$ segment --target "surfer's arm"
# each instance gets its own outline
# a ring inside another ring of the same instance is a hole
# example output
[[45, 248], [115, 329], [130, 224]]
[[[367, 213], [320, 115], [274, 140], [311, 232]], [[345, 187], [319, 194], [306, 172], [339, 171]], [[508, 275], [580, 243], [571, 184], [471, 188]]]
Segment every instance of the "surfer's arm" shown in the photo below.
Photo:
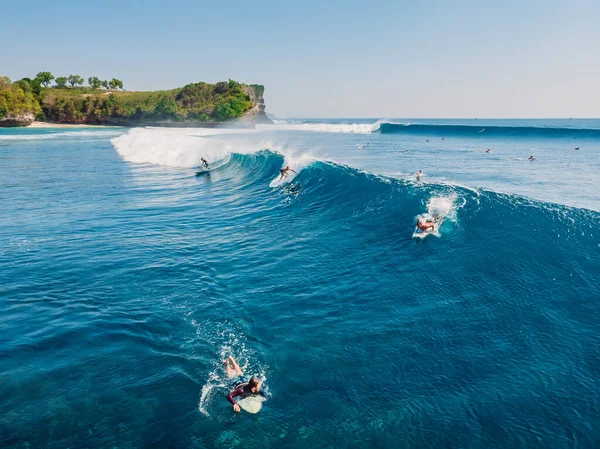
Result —
[[227, 399], [232, 405], [236, 405], [236, 403], [233, 398], [239, 396], [243, 394], [243, 392], [241, 388], [239, 389], [237, 389], [231, 392], [227, 395]]
[[297, 174], [297, 172], [295, 170], [291, 169], [289, 170]]

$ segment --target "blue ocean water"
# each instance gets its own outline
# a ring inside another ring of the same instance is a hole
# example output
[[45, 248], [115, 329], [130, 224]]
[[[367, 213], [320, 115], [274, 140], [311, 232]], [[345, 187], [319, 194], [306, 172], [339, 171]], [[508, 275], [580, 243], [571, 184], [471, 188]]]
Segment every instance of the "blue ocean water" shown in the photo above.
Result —
[[[416, 448], [597, 448], [600, 444], [600, 120], [564, 120], [353, 120], [290, 120], [252, 130], [113, 128], [0, 130], [0, 447], [5, 448], [265, 448]], [[259, 415], [235, 414], [225, 397], [230, 388], [221, 361], [235, 355], [246, 373], [263, 378], [269, 399]], [[416, 217], [427, 212], [446, 216], [438, 235], [413, 239]], [[280, 185], [274, 182], [284, 164], [300, 172]], [[211, 173], [195, 176], [201, 156], [211, 161]], [[420, 183], [411, 175], [419, 169], [426, 173]]]

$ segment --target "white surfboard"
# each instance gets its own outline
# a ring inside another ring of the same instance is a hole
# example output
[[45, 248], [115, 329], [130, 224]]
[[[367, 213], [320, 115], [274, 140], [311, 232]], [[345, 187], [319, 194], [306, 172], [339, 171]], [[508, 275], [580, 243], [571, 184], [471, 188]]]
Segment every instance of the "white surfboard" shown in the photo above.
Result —
[[262, 408], [262, 404], [265, 400], [262, 396], [258, 395], [251, 395], [241, 399], [236, 402], [240, 407], [240, 408], [249, 413], [254, 414], [258, 413]]

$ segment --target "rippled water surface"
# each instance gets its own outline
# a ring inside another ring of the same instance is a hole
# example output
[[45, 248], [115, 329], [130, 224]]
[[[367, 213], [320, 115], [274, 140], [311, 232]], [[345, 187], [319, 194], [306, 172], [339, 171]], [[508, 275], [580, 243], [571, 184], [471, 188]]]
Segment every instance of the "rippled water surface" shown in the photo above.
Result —
[[[167, 448], [323, 448], [327, 447], [594, 448], [600, 446], [600, 192], [600, 121], [442, 121], [413, 124], [356, 120], [287, 122], [254, 130], [202, 130], [154, 129], [0, 130], [0, 448]], [[234, 354], [247, 373], [264, 379], [268, 399], [259, 415], [235, 414], [224, 396], [230, 391], [221, 360]], [[413, 239], [417, 215], [444, 214], [438, 235]], [[300, 173], [271, 188], [283, 164]], [[201, 157], [210, 159], [211, 173], [195, 176]], [[423, 183], [414, 182], [413, 171], [424, 170]]]

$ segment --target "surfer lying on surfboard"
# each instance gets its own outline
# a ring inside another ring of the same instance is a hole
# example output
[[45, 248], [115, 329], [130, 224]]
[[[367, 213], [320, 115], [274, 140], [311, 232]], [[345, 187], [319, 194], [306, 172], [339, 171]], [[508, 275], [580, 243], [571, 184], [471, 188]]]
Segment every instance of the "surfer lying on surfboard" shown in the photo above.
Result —
[[288, 175], [288, 171], [292, 171], [292, 172], [297, 174], [297, 172], [292, 169], [288, 166], [285, 167], [281, 169], [280, 170], [280, 175], [279, 181], [285, 177], [289, 176]]
[[228, 401], [232, 404], [235, 412], [240, 412], [240, 406], [234, 401], [234, 397], [242, 396], [242, 398], [253, 395], [259, 395], [266, 399], [265, 392], [261, 389], [261, 382], [258, 378], [253, 377], [248, 380], [243, 374], [241, 369], [233, 357], [229, 356], [225, 362], [227, 373], [229, 377], [235, 379], [233, 385], [234, 390], [230, 392], [227, 396]]
[[427, 231], [434, 231], [435, 229], [436, 224], [440, 221], [441, 217], [437, 214], [436, 213], [431, 220], [426, 219], [422, 217], [419, 217], [416, 225], [420, 230]]

